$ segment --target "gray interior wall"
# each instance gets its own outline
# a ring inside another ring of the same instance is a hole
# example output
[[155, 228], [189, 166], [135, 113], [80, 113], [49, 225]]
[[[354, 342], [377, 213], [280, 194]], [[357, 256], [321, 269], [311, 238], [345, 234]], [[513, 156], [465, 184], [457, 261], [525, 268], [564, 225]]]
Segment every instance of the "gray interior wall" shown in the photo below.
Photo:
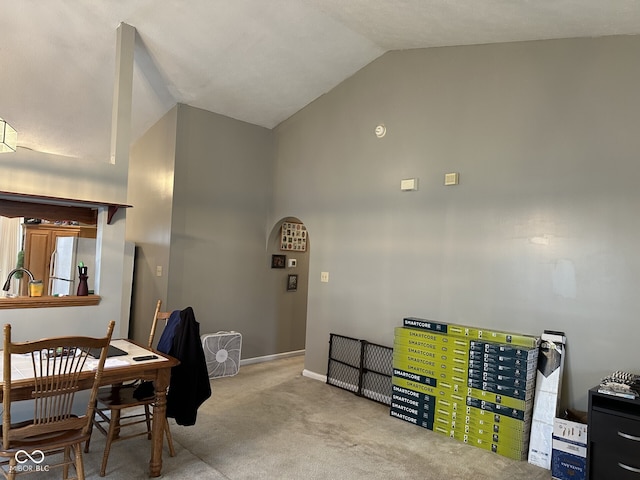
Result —
[[[143, 342], [147, 341], [157, 300], [163, 300], [163, 308], [171, 309], [167, 304], [168, 279], [170, 274], [169, 268], [176, 140], [177, 106], [160, 119], [131, 149], [130, 158], [128, 200], [133, 206], [127, 218], [126, 236], [128, 241], [135, 242], [134, 284], [133, 288], [130, 333], [130, 338]], [[162, 268], [162, 276], [157, 276], [157, 267]]]
[[[405, 315], [538, 335], [545, 329], [563, 330], [568, 338], [565, 377], [564, 403], [585, 409], [587, 389], [615, 369], [639, 370], [636, 348], [640, 260], [636, 246], [640, 228], [636, 207], [640, 199], [638, 153], [640, 149], [640, 37], [607, 37], [389, 52], [276, 128], [273, 222], [287, 214], [303, 219], [312, 239], [305, 369], [326, 373], [329, 333], [339, 333], [391, 346], [394, 329]], [[419, 177], [419, 191], [400, 192], [400, 179]], [[446, 172], [460, 172], [459, 186], [443, 187]], [[372, 133], [377, 124], [385, 123], [388, 134], [380, 140]], [[320, 283], [320, 271], [330, 272], [330, 283]]]
[[[145, 272], [141, 281], [144, 309], [165, 292], [169, 308], [192, 304], [205, 332], [233, 329], [244, 333], [243, 358], [272, 354], [280, 349], [276, 300], [271, 292], [267, 235], [281, 218], [296, 217], [304, 222], [314, 243], [310, 252], [306, 369], [324, 374], [330, 331], [390, 345], [394, 327], [407, 315], [536, 334], [547, 328], [564, 330], [568, 336], [565, 403], [585, 408], [587, 388], [613, 369], [637, 370], [635, 353], [638, 265], [634, 247], [639, 227], [633, 206], [637, 203], [640, 97], [640, 37], [633, 36], [430, 49], [388, 53], [272, 131], [180, 105], [172, 130], [166, 117], [168, 140], [151, 133], [147, 146], [158, 158], [134, 148], [132, 153], [146, 156], [139, 170], [134, 165], [129, 190], [169, 181], [171, 162], [180, 161], [175, 202], [162, 195], [148, 197], [145, 187], [126, 198], [128, 165], [81, 161], [24, 150], [3, 156], [0, 190], [130, 204], [135, 208], [117, 213], [100, 250], [102, 303], [97, 307], [0, 310], [0, 319], [14, 323], [17, 337], [50, 336], [62, 330], [102, 334], [108, 320], [120, 316], [124, 226], [140, 208], [165, 228], [171, 217], [171, 237], [162, 237], [145, 258]], [[419, 177], [419, 192], [399, 192], [400, 178]], [[460, 171], [460, 186], [443, 187], [444, 172]], [[153, 243], [152, 235], [164, 233], [146, 228], [129, 236]], [[387, 125], [388, 136], [377, 140], [372, 131], [379, 122]], [[165, 277], [154, 277], [156, 264], [166, 261]], [[319, 283], [320, 271], [330, 271], [330, 283]], [[170, 156], [178, 128], [178, 156]], [[150, 219], [142, 216], [134, 223], [142, 229]]]
[[[268, 243], [265, 238], [265, 223], [271, 199], [272, 152], [272, 131], [184, 105], [178, 105], [149, 130], [132, 148], [129, 175], [129, 202], [135, 205], [127, 221], [127, 241], [136, 241], [136, 261], [131, 336], [140, 341], [146, 341], [156, 300], [161, 298], [167, 311], [193, 306], [202, 334], [235, 329], [243, 334], [243, 358], [253, 358], [304, 349], [305, 336], [308, 254], [295, 254], [299, 261], [298, 268], [275, 271], [270, 268], [271, 253], [279, 251], [274, 228]], [[299, 274], [298, 292], [286, 292], [286, 276], [289, 272]], [[163, 277], [156, 277], [157, 266], [163, 266]]]
[[233, 330], [243, 333], [243, 359], [274, 353], [279, 345], [277, 323], [274, 311], [274, 299], [270, 297], [268, 256], [266, 246], [265, 221], [271, 200], [272, 134], [270, 130], [185, 105], [178, 105], [178, 111], [175, 183], [171, 232], [171, 248], [168, 284], [168, 305], [177, 309], [192, 305], [202, 334]]

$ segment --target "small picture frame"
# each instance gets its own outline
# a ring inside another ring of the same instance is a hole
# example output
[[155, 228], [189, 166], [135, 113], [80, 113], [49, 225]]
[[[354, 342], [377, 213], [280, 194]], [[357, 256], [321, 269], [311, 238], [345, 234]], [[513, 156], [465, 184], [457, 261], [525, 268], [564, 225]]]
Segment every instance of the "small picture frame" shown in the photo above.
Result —
[[297, 291], [297, 283], [298, 275], [296, 274], [289, 274], [288, 276], [287, 287], [287, 291]]
[[282, 269], [286, 268], [286, 255], [274, 254], [271, 259], [271, 268]]

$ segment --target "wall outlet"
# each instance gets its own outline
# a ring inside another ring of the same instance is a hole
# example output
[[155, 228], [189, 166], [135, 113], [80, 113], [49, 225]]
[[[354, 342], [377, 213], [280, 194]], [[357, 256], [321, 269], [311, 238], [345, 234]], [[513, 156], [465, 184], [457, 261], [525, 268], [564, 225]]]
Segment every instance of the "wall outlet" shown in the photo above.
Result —
[[321, 276], [320, 281], [324, 283], [328, 283], [329, 281], [329, 272], [321, 272]]
[[163, 272], [163, 269], [161, 265], [158, 265], [156, 268], [156, 275], [157, 277], [161, 277]]

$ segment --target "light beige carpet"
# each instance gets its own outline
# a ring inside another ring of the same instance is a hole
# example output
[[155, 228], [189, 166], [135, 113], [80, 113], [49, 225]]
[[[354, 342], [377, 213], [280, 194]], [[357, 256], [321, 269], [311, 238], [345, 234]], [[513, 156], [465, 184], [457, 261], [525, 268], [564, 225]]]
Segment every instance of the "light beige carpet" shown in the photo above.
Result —
[[[361, 479], [424, 479], [525, 480], [551, 479], [550, 472], [523, 462], [510, 460], [391, 417], [387, 406], [356, 396], [352, 393], [302, 376], [303, 356], [241, 367], [238, 376], [212, 380], [213, 395], [199, 410], [197, 424], [191, 427], [181, 427], [170, 420], [177, 456], [169, 457], [165, 446], [162, 479], [294, 480]], [[115, 444], [112, 450], [106, 479], [148, 479], [149, 441], [139, 438]], [[97, 479], [104, 441], [102, 435], [95, 431], [90, 453], [85, 455], [87, 478]], [[61, 472], [35, 473], [34, 479], [61, 478]]]

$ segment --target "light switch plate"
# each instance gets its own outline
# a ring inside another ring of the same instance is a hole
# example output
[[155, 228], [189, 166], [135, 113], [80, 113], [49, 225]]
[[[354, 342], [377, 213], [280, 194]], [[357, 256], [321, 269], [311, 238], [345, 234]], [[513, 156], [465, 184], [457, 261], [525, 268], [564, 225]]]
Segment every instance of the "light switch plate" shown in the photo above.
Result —
[[459, 182], [459, 173], [455, 172], [456, 173], [449, 173], [445, 174], [444, 183], [445, 186], [453, 185], [457, 185]]
[[416, 178], [412, 178], [408, 179], [405, 179], [401, 180], [401, 191], [414, 191], [418, 190], [418, 179]]

